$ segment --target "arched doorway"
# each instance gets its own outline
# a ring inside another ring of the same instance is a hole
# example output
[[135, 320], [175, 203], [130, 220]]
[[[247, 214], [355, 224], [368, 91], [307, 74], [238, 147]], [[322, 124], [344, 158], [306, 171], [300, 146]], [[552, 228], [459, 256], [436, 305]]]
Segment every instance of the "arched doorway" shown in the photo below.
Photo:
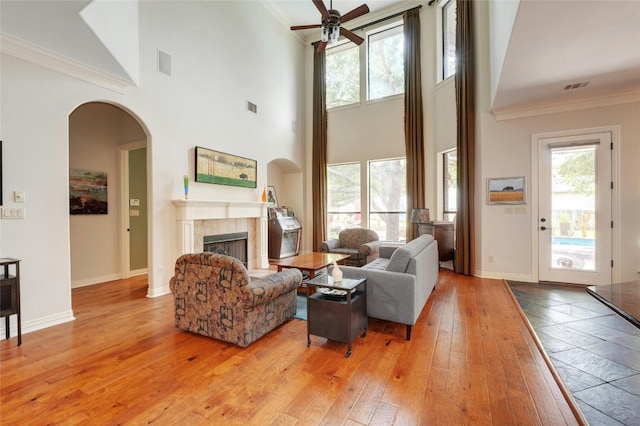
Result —
[[[148, 134], [139, 120], [132, 114], [120, 106], [102, 102], [89, 102], [79, 106], [69, 116], [69, 169], [77, 175], [102, 176], [104, 185], [104, 209], [98, 213], [77, 208], [83, 203], [83, 194], [78, 194], [70, 184], [70, 264], [72, 288], [85, 286], [146, 273], [149, 268], [148, 242], [147, 197]], [[136, 230], [135, 241], [129, 238], [133, 226]], [[71, 208], [72, 203], [76, 208], [76, 215]], [[91, 188], [84, 193], [91, 193]]]

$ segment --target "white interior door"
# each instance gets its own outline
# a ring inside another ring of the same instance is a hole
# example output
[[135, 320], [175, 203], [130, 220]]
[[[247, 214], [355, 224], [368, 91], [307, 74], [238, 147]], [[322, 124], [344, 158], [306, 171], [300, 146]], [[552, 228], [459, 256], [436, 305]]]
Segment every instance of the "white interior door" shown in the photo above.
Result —
[[610, 132], [538, 139], [538, 165], [539, 207], [538, 217], [539, 281], [547, 281], [595, 285], [612, 283], [612, 140]]

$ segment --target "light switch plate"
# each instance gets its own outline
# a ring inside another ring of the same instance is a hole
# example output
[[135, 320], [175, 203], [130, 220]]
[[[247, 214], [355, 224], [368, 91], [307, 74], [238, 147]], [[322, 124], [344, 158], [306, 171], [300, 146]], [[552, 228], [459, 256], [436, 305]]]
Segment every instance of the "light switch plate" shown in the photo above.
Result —
[[24, 192], [20, 191], [14, 191], [14, 202], [17, 203], [24, 203], [25, 201], [25, 196]]

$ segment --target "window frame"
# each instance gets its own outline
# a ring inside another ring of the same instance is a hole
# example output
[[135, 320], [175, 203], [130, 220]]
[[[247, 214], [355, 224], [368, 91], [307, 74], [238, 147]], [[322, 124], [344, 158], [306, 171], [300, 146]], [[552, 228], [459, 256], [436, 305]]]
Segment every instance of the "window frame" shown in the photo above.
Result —
[[355, 107], [367, 104], [389, 100], [404, 96], [404, 90], [400, 93], [379, 98], [369, 99], [369, 94], [368, 81], [369, 77], [368, 66], [368, 53], [369, 35], [375, 34], [398, 27], [403, 27], [404, 25], [402, 18], [374, 26], [369, 30], [365, 32], [364, 37], [365, 40], [359, 47], [347, 39], [341, 40], [334, 46], [328, 46], [325, 52], [328, 54], [332, 49], [340, 48], [345, 49], [344, 45], [350, 44], [359, 49], [360, 85], [360, 97], [358, 102], [332, 107], [327, 107], [327, 111], [331, 111]]
[[[347, 215], [360, 216], [360, 220], [359, 227], [367, 227], [366, 220], [366, 212], [363, 212], [362, 193], [362, 166], [361, 161], [349, 161], [351, 162], [346, 162], [327, 164], [327, 178], [329, 178], [329, 168], [333, 167], [351, 165], [358, 165], [358, 180], [359, 184], [357, 201], [360, 206], [360, 211], [334, 211], [330, 210], [329, 201], [329, 194], [327, 193], [327, 215], [326, 219], [328, 227], [330, 224], [329, 215]], [[334, 237], [330, 229], [327, 229], [327, 238]], [[329, 187], [329, 181], [327, 181], [327, 192]], [[337, 239], [337, 234], [335, 236]]]
[[[458, 164], [457, 155], [457, 148], [453, 148], [442, 152], [441, 157], [442, 161], [441, 162], [442, 172], [440, 175], [441, 183], [440, 181], [440, 186], [442, 193], [441, 204], [442, 202], [442, 216], [443, 220], [447, 220], [449, 215], [455, 217], [457, 213], [457, 205], [456, 210], [448, 210], [448, 204], [449, 198], [448, 189], [449, 189], [447, 176], [449, 169], [448, 162], [448, 158], [451, 153], [455, 153], [456, 157], [456, 164]], [[457, 171], [456, 174], [456, 192], [458, 187], [457, 176]]]
[[[438, 76], [438, 83], [445, 81], [455, 76], [456, 73], [455, 66], [449, 75], [445, 75], [445, 69], [447, 61], [446, 48], [447, 37], [445, 37], [445, 34], [447, 27], [446, 13], [449, 7], [456, 6], [457, 9], [456, 0], [448, 0], [438, 4], [437, 25], [437, 41], [439, 48], [439, 52], [437, 56]], [[457, 23], [454, 19], [454, 33]], [[455, 37], [454, 39], [454, 45], [455, 43]], [[455, 51], [455, 45], [454, 47], [454, 53]]]
[[[399, 243], [406, 242], [406, 217], [407, 209], [406, 184], [407, 186], [406, 177], [406, 157], [393, 157], [391, 158], [386, 158], [366, 160], [367, 164], [366, 200], [367, 202], [367, 223], [369, 228], [371, 229], [372, 219], [372, 215], [380, 215], [384, 214], [388, 215], [395, 214], [399, 215], [398, 224], [399, 222], [399, 240], [391, 240], [380, 238], [380, 241], [388, 243]], [[371, 202], [371, 186], [372, 182], [371, 175], [371, 164], [388, 161], [396, 161], [398, 160], [404, 160], [404, 164], [405, 170], [403, 174], [405, 177], [404, 182], [405, 188], [404, 186], [405, 197], [404, 202], [405, 206], [403, 210], [380, 211], [376, 210], [374, 211]], [[402, 226], [404, 223], [404, 239], [401, 238], [403, 229]], [[385, 230], [385, 235], [387, 234]]]
[[[404, 84], [401, 92], [374, 98], [371, 97], [370, 70], [370, 66], [369, 68], [371, 38], [387, 31], [398, 31], [404, 38], [403, 28], [405, 23], [401, 20], [398, 20], [386, 25], [378, 27], [370, 31], [366, 32], [366, 36], [364, 44], [365, 46], [365, 68], [364, 72], [365, 80], [365, 102], [373, 102], [404, 95]], [[405, 76], [403, 74], [403, 82]], [[404, 67], [403, 72], [404, 74]]]
[[[358, 66], [360, 70], [358, 82], [358, 99], [351, 103], [329, 107], [327, 98], [327, 110], [333, 110], [350, 107], [361, 104], [362, 100], [362, 89], [363, 91], [362, 82], [362, 53], [360, 47], [346, 39], [347, 40], [343, 40], [337, 44], [326, 49], [327, 55], [331, 54], [331, 55], [340, 53], [347, 50], [354, 49], [354, 48], [358, 50]], [[326, 75], [325, 80], [326, 82]]]

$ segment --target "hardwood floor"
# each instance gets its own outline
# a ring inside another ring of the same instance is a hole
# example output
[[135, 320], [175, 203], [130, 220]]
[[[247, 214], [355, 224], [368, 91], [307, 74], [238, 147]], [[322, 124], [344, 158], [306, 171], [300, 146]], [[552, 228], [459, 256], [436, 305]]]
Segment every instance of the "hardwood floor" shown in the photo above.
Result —
[[350, 359], [344, 357], [346, 345], [313, 336], [311, 347], [306, 347], [306, 321], [292, 319], [245, 349], [173, 328], [173, 296], [146, 298], [146, 277], [113, 282], [72, 290], [75, 321], [24, 335], [22, 346], [17, 348], [15, 338], [0, 342], [0, 416], [2, 424], [155, 424], [364, 425], [442, 425], [446, 424], [527, 425], [582, 424], [581, 413], [574, 413], [533, 341], [503, 281], [460, 276], [443, 269], [437, 286], [413, 331], [411, 341], [405, 341], [405, 326], [370, 319], [368, 336], [356, 339]]

